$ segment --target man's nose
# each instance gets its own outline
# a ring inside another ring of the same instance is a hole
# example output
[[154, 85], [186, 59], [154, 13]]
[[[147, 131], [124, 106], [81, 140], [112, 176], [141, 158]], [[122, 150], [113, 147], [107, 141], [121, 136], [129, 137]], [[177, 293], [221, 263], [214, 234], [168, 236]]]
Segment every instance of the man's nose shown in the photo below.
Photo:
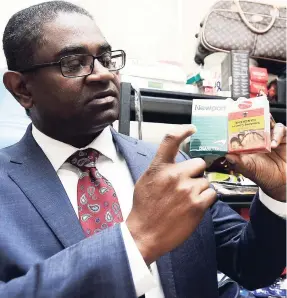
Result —
[[105, 67], [96, 59], [95, 58], [94, 64], [94, 68], [92, 73], [86, 77], [86, 81], [87, 83], [95, 81], [109, 81], [113, 79], [114, 78], [114, 74]]

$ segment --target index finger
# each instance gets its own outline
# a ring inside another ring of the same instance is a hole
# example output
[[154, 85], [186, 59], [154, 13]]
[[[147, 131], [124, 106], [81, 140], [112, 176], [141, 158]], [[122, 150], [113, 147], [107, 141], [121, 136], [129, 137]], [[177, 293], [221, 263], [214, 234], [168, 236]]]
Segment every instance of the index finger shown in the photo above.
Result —
[[190, 136], [196, 132], [196, 128], [195, 126], [191, 124], [192, 125], [186, 125], [181, 127], [179, 126], [176, 130], [165, 135], [165, 136], [159, 147], [159, 148], [155, 157], [153, 163], [174, 163], [174, 160], [179, 150], [180, 145], [186, 138]]
[[276, 148], [277, 147], [282, 143], [286, 143], [286, 132], [287, 128], [281, 123], [276, 123], [271, 133], [271, 144], [272, 148]]

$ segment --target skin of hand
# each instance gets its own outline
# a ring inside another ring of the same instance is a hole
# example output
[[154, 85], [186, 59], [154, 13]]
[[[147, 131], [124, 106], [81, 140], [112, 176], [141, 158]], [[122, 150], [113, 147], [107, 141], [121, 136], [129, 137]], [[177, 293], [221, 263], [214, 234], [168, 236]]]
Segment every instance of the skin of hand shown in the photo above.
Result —
[[286, 202], [286, 127], [280, 123], [276, 123], [270, 114], [271, 130], [271, 152], [269, 153], [241, 154], [243, 155], [227, 154], [226, 159], [231, 163], [236, 172], [240, 173], [253, 181], [269, 196], [274, 199], [282, 202]]
[[216, 199], [216, 194], [215, 190], [211, 188], [207, 179], [201, 177], [206, 167], [205, 162], [199, 158], [192, 159], [179, 163], [175, 163], [175, 158], [178, 152], [180, 144], [188, 137], [195, 132], [196, 128], [192, 125], [190, 126], [181, 128], [176, 132], [166, 135], [161, 144], [153, 161], [150, 166], [137, 182], [135, 186], [133, 206], [132, 210], [126, 221], [127, 226], [135, 242], [145, 261], [148, 265], [153, 262], [161, 256], [175, 248], [186, 240], [195, 230], [203, 217], [205, 212]]

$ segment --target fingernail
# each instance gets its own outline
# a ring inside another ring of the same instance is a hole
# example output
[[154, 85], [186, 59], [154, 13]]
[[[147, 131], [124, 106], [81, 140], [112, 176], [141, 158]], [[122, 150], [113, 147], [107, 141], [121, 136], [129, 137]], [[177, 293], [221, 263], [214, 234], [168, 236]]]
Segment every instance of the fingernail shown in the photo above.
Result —
[[277, 146], [277, 141], [276, 140], [272, 140], [271, 145], [272, 146]]
[[198, 132], [197, 131], [197, 129], [195, 125], [192, 124], [191, 123], [189, 127], [194, 130], [194, 133]]
[[234, 164], [236, 163], [235, 159], [232, 158], [234, 157], [226, 156], [225, 157], [229, 163]]

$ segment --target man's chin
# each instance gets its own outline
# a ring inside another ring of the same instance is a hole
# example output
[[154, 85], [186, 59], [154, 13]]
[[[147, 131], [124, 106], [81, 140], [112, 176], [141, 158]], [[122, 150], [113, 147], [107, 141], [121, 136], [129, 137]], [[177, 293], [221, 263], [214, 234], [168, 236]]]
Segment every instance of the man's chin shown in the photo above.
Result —
[[66, 121], [66, 127], [65, 129], [69, 135], [84, 136], [90, 135], [94, 135], [98, 134], [107, 127], [113, 124], [118, 118], [118, 113], [117, 109], [110, 109], [100, 113], [100, 115], [98, 114], [91, 115], [90, 113], [85, 113], [81, 114], [81, 116], [76, 119], [76, 116], [72, 121], [70, 118], [69, 125]]
[[97, 134], [104, 130], [107, 127], [112, 125], [117, 119], [117, 117], [109, 117], [109, 119], [104, 119], [106, 120], [100, 123], [97, 123], [88, 127], [82, 132], [85, 134]]

